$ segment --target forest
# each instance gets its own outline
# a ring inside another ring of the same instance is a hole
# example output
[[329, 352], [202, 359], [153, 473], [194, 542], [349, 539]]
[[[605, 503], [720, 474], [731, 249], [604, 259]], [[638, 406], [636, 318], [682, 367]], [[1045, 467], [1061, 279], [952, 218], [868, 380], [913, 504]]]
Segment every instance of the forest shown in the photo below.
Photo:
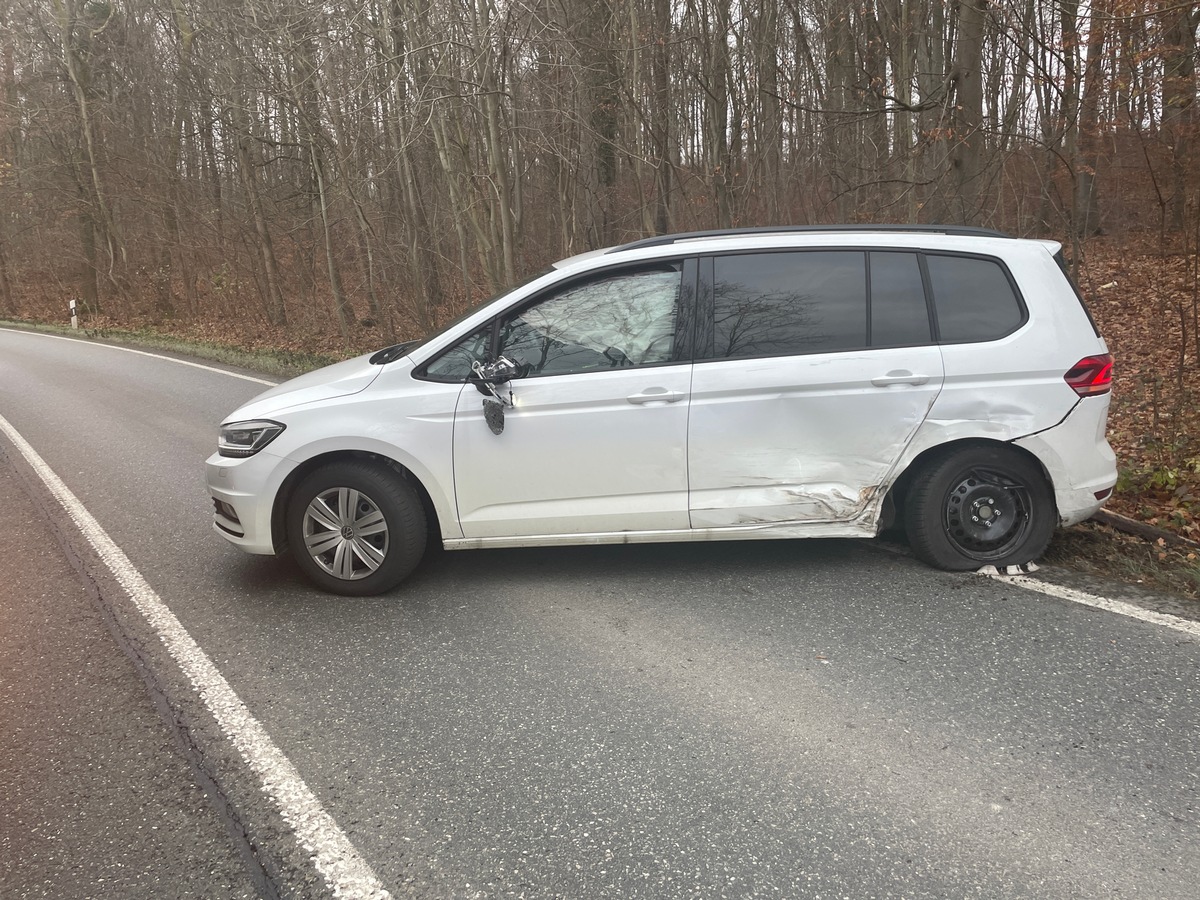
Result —
[[1194, 246], [1198, 189], [1194, 160], [1196, 36], [1200, 5], [1148, 0], [498, 0], [0, 0], [0, 313], [22, 315], [46, 292], [115, 318], [260, 320], [332, 331], [348, 344], [365, 321], [389, 338], [427, 330], [456, 310], [565, 255], [654, 233], [716, 227], [844, 222], [963, 223], [1054, 237], [1074, 248], [1096, 233], [1146, 232]]
[[63, 322], [73, 299], [85, 325], [137, 327], [344, 355], [427, 333], [469, 305], [570, 254], [661, 232], [778, 224], [881, 223], [967, 224], [1059, 240], [1119, 362], [1112, 439], [1124, 461], [1119, 509], [1194, 536], [1200, 464], [1192, 389], [1200, 347], [1196, 66], [1200, 4], [1155, 0], [407, 0], [0, 0], [0, 319]]

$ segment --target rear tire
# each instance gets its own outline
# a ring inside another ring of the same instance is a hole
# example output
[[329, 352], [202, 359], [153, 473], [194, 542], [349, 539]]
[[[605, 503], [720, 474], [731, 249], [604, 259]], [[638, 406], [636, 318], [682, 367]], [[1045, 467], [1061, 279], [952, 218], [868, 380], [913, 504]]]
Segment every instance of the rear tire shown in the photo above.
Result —
[[1052, 490], [1039, 465], [1005, 447], [972, 446], [937, 457], [916, 473], [905, 500], [905, 523], [910, 545], [917, 557], [937, 568], [952, 571], [975, 570], [988, 565], [999, 567], [1028, 564], [1046, 550], [1058, 518]]
[[344, 596], [370, 596], [392, 590], [412, 572], [424, 554], [427, 538], [426, 516], [416, 491], [394, 471], [378, 464], [354, 459], [326, 465], [307, 476], [297, 487], [290, 500], [285, 520], [291, 553], [302, 570], [321, 589]]

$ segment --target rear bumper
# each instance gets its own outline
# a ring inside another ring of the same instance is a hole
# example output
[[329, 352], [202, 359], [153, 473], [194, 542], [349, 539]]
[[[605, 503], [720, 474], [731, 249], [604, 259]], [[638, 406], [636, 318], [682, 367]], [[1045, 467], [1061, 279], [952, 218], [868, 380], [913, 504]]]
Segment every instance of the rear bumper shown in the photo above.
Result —
[[1103, 506], [1117, 481], [1116, 458], [1105, 437], [1110, 395], [1083, 398], [1061, 423], [1043, 432], [1015, 440], [1014, 444], [1032, 452], [1041, 462], [1053, 484], [1060, 525], [1067, 526], [1087, 519]]

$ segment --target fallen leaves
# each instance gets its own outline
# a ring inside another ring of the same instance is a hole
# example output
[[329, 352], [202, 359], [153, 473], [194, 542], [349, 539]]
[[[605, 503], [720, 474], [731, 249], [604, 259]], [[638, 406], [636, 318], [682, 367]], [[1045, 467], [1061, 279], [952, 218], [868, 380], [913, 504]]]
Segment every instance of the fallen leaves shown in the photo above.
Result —
[[1087, 304], [1116, 361], [1108, 439], [1117, 455], [1122, 476], [1108, 508], [1189, 538], [1200, 534], [1200, 412], [1194, 401], [1199, 370], [1197, 325], [1200, 321], [1200, 287], [1196, 254], [1163, 249], [1155, 240], [1098, 239], [1088, 244], [1079, 279]]

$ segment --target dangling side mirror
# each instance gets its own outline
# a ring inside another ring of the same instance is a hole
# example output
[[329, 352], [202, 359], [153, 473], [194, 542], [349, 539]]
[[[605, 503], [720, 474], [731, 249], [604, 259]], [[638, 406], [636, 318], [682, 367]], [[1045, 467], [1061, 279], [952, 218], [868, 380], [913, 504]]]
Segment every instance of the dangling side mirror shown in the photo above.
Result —
[[517, 365], [507, 357], [501, 356], [497, 361], [486, 363], [476, 361], [472, 366], [472, 373], [470, 380], [484, 396], [497, 396], [495, 387], [509, 382], [518, 373]]
[[511, 389], [507, 397], [502, 395], [497, 387], [506, 384], [517, 374], [517, 365], [506, 357], [501, 357], [494, 362], [490, 363], [475, 362], [472, 367], [471, 381], [485, 397], [483, 401], [485, 420], [493, 434], [500, 435], [504, 429], [506, 407], [512, 406]]

